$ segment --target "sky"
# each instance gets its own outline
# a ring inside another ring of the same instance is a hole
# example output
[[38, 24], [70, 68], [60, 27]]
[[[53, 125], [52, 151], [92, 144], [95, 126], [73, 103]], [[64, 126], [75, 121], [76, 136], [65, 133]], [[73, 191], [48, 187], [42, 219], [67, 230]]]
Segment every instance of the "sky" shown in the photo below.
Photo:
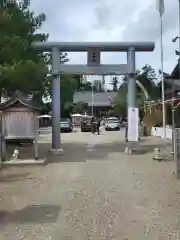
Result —
[[[45, 13], [47, 19], [40, 30], [43, 32], [49, 33], [49, 41], [132, 41], [155, 41], [155, 51], [148, 53], [136, 53], [136, 68], [141, 68], [144, 64], [149, 64], [158, 71], [160, 68], [160, 21], [159, 14], [156, 8], [155, 0], [71, 0], [53, 0], [49, 1], [41, 0], [31, 0], [31, 6], [35, 13]], [[177, 62], [177, 58], [174, 50], [179, 48], [179, 42], [173, 43], [171, 39], [179, 35], [178, 16], [178, 0], [165, 0], [165, 10], [163, 16], [163, 38], [164, 60], [164, 72], [171, 73]], [[102, 63], [107, 64], [122, 64], [126, 63], [126, 53], [102, 53]], [[86, 60], [87, 58], [85, 53], [68, 53], [72, 64], [86, 64]], [[105, 81], [109, 81], [108, 77]]]

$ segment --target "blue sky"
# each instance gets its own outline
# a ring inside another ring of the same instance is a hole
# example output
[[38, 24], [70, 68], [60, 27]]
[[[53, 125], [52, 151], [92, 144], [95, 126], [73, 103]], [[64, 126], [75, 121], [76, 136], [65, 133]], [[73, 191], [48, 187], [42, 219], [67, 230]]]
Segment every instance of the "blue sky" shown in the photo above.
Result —
[[[41, 30], [50, 34], [49, 39], [51, 41], [155, 41], [156, 45], [155, 51], [152, 53], [138, 53], [136, 58], [137, 62], [136, 67], [141, 68], [144, 64], [149, 64], [157, 70], [160, 68], [160, 42], [159, 15], [155, 6], [155, 0], [129, 0], [123, 1], [111, 0], [53, 0], [49, 1], [39, 0], [31, 0], [33, 10], [37, 13], [44, 12], [48, 18]], [[178, 35], [178, 0], [165, 0], [165, 11], [163, 17], [163, 24], [164, 32], [163, 36], [164, 56], [164, 71], [168, 72], [168, 73], [172, 71], [177, 61], [174, 51], [178, 48], [178, 43], [172, 43], [172, 38]], [[126, 63], [126, 55], [121, 53], [102, 53], [102, 63], [113, 63], [117, 64]], [[69, 53], [69, 57], [71, 58], [71, 63], [79, 64], [86, 63], [86, 53]], [[108, 84], [109, 79], [107, 79], [105, 84]]]

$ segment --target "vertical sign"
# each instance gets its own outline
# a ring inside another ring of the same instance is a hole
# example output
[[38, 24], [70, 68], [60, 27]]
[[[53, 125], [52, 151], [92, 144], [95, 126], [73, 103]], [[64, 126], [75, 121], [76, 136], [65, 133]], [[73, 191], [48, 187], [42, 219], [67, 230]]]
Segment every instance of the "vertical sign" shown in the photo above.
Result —
[[139, 137], [139, 113], [138, 108], [133, 108], [129, 107], [128, 110], [128, 141], [130, 141], [134, 142], [138, 141]]
[[88, 65], [100, 65], [100, 56], [101, 52], [100, 54], [100, 49], [96, 48], [89, 48], [87, 52], [87, 61]]

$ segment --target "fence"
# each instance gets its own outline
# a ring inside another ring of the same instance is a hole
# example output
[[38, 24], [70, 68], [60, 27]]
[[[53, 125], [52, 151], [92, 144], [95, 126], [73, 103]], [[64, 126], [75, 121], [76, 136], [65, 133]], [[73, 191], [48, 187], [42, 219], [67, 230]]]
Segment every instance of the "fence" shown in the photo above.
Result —
[[[153, 136], [159, 137], [163, 138], [164, 136], [164, 129], [161, 127], [152, 127], [151, 134]], [[172, 129], [170, 127], [166, 127], [166, 139], [171, 139], [172, 141]]]

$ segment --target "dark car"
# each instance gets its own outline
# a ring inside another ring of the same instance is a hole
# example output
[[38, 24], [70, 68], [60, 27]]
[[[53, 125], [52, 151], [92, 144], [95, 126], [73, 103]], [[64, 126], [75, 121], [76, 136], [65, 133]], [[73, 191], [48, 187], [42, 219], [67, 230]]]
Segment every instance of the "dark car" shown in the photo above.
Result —
[[92, 118], [86, 118], [88, 119], [83, 119], [81, 122], [81, 132], [90, 132], [92, 128], [91, 119]]
[[72, 132], [73, 128], [71, 120], [67, 118], [62, 118], [60, 121], [60, 126], [61, 132]]

